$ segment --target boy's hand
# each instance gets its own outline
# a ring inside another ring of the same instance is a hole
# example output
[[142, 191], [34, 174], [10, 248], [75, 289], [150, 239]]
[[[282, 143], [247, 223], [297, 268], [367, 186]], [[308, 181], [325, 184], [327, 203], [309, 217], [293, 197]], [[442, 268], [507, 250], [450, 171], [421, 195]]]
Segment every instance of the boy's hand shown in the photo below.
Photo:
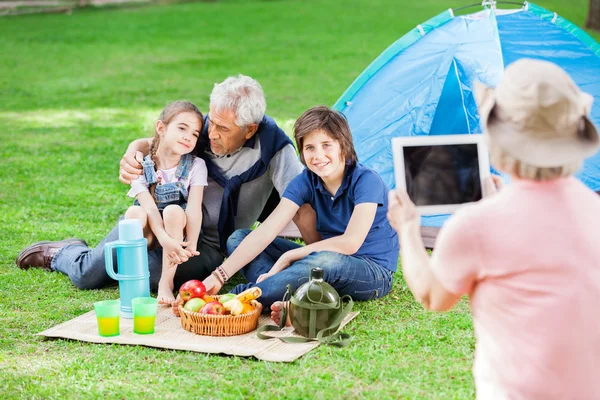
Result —
[[292, 263], [298, 260], [298, 257], [294, 257], [293, 249], [282, 254], [279, 258], [271, 268], [268, 273], [262, 274], [257, 278], [257, 283], [258, 283], [276, 274], [277, 273], [282, 271], [289, 267]]
[[261, 274], [257, 279], [256, 283], [259, 283], [272, 276], [276, 274], [276, 272], [269, 271], [268, 273]]
[[143, 160], [143, 153], [139, 151], [132, 150], [128, 150], [123, 156], [120, 162], [120, 171], [119, 180], [125, 184], [129, 184], [144, 172], [141, 163]]
[[181, 298], [179, 294], [178, 294], [175, 301], [171, 303], [172, 311], [175, 316], [177, 317], [181, 316], [179, 314], [179, 305], [183, 304], [183, 300]]
[[211, 274], [206, 278], [205, 278], [203, 282], [206, 288], [206, 293], [210, 295], [213, 295], [218, 294], [221, 289], [223, 285], [221, 283], [215, 276]]

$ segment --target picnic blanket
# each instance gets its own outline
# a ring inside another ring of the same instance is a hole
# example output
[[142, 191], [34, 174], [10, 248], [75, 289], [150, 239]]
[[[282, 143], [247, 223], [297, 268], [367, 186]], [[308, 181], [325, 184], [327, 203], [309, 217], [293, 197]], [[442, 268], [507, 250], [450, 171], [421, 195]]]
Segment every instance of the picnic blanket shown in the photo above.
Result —
[[[263, 340], [257, 338], [255, 330], [246, 334], [235, 336], [223, 337], [201, 336], [183, 329], [179, 318], [172, 314], [170, 307], [160, 306], [157, 314], [154, 334], [142, 335], [133, 333], [133, 319], [120, 318], [120, 335], [112, 337], [102, 337], [98, 335], [96, 317], [93, 310], [73, 319], [43, 331], [39, 335], [49, 338], [63, 338], [96, 343], [110, 343], [132, 345], [141, 345], [159, 348], [192, 351], [206, 353], [220, 353], [239, 356], [253, 356], [260, 360], [280, 362], [292, 362], [309, 351], [319, 346], [319, 342], [297, 343], [285, 343], [277, 339]], [[273, 332], [272, 336], [297, 336], [291, 327], [279, 332]], [[271, 318], [267, 315], [260, 315], [259, 326], [272, 324]], [[359, 312], [351, 312], [342, 322], [342, 328], [356, 316]]]

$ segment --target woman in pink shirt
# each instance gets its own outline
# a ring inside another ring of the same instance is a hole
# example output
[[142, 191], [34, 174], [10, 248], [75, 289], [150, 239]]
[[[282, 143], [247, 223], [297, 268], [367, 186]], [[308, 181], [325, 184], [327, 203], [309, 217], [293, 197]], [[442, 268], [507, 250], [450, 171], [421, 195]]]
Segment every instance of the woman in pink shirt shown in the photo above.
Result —
[[420, 234], [420, 217], [405, 191], [390, 192], [388, 219], [399, 234], [404, 278], [415, 297], [426, 309], [442, 311], [451, 309], [464, 294], [469, 296], [476, 338], [474, 375], [478, 399], [600, 399], [600, 197], [571, 175], [581, 166], [584, 159], [597, 151], [599, 143], [598, 133], [587, 116], [591, 108], [592, 97], [580, 91], [565, 71], [554, 64], [539, 60], [521, 59], [507, 67], [503, 80], [496, 89], [477, 87], [476, 95], [483, 129], [488, 141], [491, 161], [496, 168], [513, 176], [512, 184], [481, 202], [463, 207], [451, 217], [440, 232], [432, 257], [426, 252]]

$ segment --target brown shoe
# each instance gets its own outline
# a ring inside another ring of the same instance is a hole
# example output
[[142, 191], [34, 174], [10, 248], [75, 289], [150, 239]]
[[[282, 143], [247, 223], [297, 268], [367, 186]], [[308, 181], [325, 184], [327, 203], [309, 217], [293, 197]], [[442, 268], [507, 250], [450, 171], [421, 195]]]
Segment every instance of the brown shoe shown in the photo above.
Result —
[[53, 242], [51, 241], [43, 241], [35, 243], [23, 250], [18, 256], [16, 260], [16, 265], [20, 268], [25, 270], [31, 267], [38, 268], [42, 268], [51, 271], [51, 262], [58, 250], [67, 245], [74, 244], [81, 244], [87, 247], [87, 243], [81, 239], [65, 239], [65, 240]]

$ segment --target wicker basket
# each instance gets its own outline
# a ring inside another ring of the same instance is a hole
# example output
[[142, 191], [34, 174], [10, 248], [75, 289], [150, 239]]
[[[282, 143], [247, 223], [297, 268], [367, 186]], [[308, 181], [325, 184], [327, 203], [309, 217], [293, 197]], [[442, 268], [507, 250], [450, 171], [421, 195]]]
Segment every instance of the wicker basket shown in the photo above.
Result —
[[[253, 299], [251, 303], [254, 307], [254, 311], [235, 316], [231, 315], [214, 315], [202, 314], [187, 310], [180, 304], [179, 310], [182, 327], [187, 330], [200, 335], [209, 336], [233, 336], [247, 333], [257, 328], [258, 322], [262, 309], [261, 303]], [[213, 296], [218, 300], [219, 296]]]

